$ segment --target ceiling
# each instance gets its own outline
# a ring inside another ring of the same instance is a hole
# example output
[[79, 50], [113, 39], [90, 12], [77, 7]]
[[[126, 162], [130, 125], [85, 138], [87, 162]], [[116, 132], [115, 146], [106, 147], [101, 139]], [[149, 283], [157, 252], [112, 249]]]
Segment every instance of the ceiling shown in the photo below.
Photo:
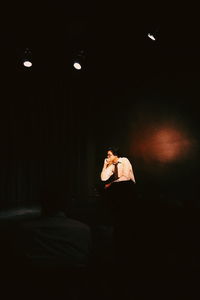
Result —
[[[120, 7], [104, 5], [94, 6], [84, 3], [71, 3], [67, 6], [56, 3], [43, 5], [38, 5], [33, 2], [27, 7], [18, 3], [10, 11], [9, 4], [5, 7], [0, 28], [1, 36], [0, 53], [1, 73], [6, 92], [11, 91], [8, 97], [8, 102], [13, 103], [19, 112], [27, 105], [25, 112], [38, 103], [38, 107], [42, 101], [54, 111], [57, 103], [71, 99], [72, 107], [77, 115], [77, 102], [83, 101], [78, 107], [80, 112], [88, 116], [89, 129], [91, 117], [101, 133], [108, 130], [106, 121], [102, 130], [102, 116], [109, 119], [109, 112], [117, 105], [120, 111], [123, 109], [124, 118], [137, 112], [142, 112], [145, 108], [153, 113], [157, 109], [159, 115], [165, 108], [169, 116], [173, 113], [189, 115], [189, 121], [194, 119], [195, 126], [199, 123], [197, 106], [199, 101], [199, 81], [198, 76], [200, 64], [200, 48], [198, 38], [199, 22], [197, 16], [198, 10], [192, 7], [174, 6], [169, 1], [166, 5], [146, 4], [141, 2], [132, 8], [122, 3]], [[33, 67], [30, 72], [23, 69], [19, 62], [26, 46], [33, 52]], [[72, 66], [73, 59], [79, 49], [84, 50], [86, 56], [85, 67], [80, 73], [74, 70]], [[147, 33], [158, 29], [158, 40], [154, 42], [147, 37]], [[27, 95], [30, 90], [30, 102], [27, 101]], [[64, 81], [64, 86], [59, 85], [59, 81]], [[197, 74], [191, 76], [191, 72]], [[64, 107], [60, 104], [60, 110]], [[121, 128], [125, 126], [123, 122]], [[2, 97], [2, 101], [6, 102]]]
[[[199, 72], [200, 61], [199, 56], [200, 47], [198, 41], [199, 22], [195, 8], [181, 7], [168, 4], [167, 5], [150, 3], [147, 5], [141, 2], [133, 7], [129, 7], [124, 4], [120, 6], [107, 4], [93, 5], [81, 2], [71, 3], [66, 5], [57, 3], [37, 4], [33, 2], [28, 6], [18, 2], [10, 9], [9, 4], [5, 5], [0, 23], [1, 43], [0, 47], [1, 61], [1, 71], [8, 87], [10, 83], [6, 80], [12, 76], [14, 84], [19, 74], [24, 72], [20, 59], [23, 55], [24, 49], [28, 47], [32, 51], [33, 59], [33, 67], [31, 71], [34, 79], [39, 79], [49, 85], [59, 79], [71, 82], [73, 76], [77, 76], [72, 67], [73, 59], [79, 50], [83, 50], [85, 54], [85, 67], [82, 72], [82, 89], [84, 85], [89, 89], [95, 91], [99, 96], [99, 90], [103, 94], [107, 89], [116, 90], [116, 94], [120, 93], [120, 87], [127, 86], [136, 86], [145, 80], [149, 80], [153, 73], [166, 72], [170, 74], [178, 72]], [[158, 30], [158, 39], [154, 42], [147, 37], [147, 32]]]

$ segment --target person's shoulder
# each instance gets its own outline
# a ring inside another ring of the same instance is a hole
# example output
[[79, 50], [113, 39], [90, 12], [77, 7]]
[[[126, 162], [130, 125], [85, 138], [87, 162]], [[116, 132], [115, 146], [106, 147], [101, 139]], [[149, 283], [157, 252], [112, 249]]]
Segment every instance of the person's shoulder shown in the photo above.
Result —
[[126, 157], [120, 157], [119, 161], [124, 162], [126, 162], [130, 160]]

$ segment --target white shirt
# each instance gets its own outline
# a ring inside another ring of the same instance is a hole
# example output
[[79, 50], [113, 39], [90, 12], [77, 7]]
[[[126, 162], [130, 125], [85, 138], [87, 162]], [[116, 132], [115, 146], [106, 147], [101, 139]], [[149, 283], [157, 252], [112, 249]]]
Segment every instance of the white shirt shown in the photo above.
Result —
[[[119, 178], [113, 182], [116, 182], [132, 180], [135, 184], [135, 179], [131, 163], [130, 162], [126, 157], [120, 157], [118, 160], [118, 176]], [[110, 165], [107, 168], [106, 165], [107, 165], [106, 160], [105, 160], [103, 168], [101, 174], [101, 180], [103, 181], [107, 181], [114, 173], [115, 168], [114, 164]]]

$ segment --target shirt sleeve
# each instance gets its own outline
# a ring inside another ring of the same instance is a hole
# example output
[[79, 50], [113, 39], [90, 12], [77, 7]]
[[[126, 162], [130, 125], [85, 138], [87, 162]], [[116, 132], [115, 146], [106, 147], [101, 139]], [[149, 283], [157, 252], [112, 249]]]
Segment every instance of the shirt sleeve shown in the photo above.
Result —
[[106, 168], [106, 167], [104, 164], [101, 174], [101, 180], [103, 181], [107, 181], [113, 174], [113, 165], [111, 165]]

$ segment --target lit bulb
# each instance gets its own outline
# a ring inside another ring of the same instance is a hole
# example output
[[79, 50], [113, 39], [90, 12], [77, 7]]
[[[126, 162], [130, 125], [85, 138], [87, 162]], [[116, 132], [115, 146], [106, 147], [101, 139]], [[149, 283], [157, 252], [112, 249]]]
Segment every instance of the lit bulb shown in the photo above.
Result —
[[80, 70], [81, 68], [81, 67], [80, 63], [76, 62], [75, 62], [73, 66], [74, 66], [75, 69]]
[[28, 61], [24, 61], [23, 65], [26, 67], [31, 67], [32, 66], [32, 62], [31, 62], [27, 60]]
[[156, 40], [154, 36], [152, 34], [148, 33], [148, 37], [152, 40], [155, 41]]

